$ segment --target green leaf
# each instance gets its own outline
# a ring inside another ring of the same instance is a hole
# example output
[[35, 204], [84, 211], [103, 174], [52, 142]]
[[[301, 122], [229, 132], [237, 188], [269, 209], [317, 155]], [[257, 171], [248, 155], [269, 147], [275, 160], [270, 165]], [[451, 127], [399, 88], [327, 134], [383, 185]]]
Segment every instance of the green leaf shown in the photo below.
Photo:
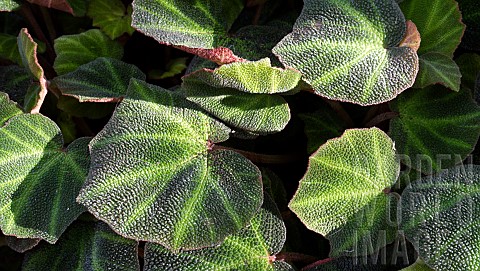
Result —
[[392, 111], [398, 112], [399, 116], [391, 120], [389, 134], [395, 142], [398, 153], [408, 156], [411, 162], [408, 166], [427, 174], [451, 167], [466, 158], [473, 150], [480, 134], [480, 108], [475, 102], [468, 91], [452, 92], [441, 86], [433, 86], [422, 89], [417, 89], [409, 91], [401, 95], [390, 104]]
[[22, 60], [18, 49], [17, 42], [17, 37], [12, 35], [1, 33], [0, 34], [0, 58], [6, 59], [18, 64], [22, 64]]
[[184, 46], [190, 48], [194, 48], [213, 49], [224, 46], [227, 38], [229, 29], [242, 10], [244, 1], [240, 0], [203, 0], [197, 1], [192, 5], [191, 0], [135, 0], [133, 4], [132, 26], [146, 35], [152, 37], [161, 43]]
[[199, 78], [201, 73], [197, 72], [184, 77], [182, 87], [187, 99], [197, 104], [211, 114], [228, 124], [240, 129], [259, 134], [265, 134], [278, 132], [284, 129], [290, 119], [290, 110], [286, 101], [281, 96], [265, 94], [254, 94], [242, 92], [231, 88], [216, 88], [206, 84]]
[[329, 141], [323, 145], [310, 157], [308, 170], [300, 182], [299, 188], [289, 204], [290, 208], [308, 228], [323, 235], [330, 240], [331, 249], [330, 256], [351, 255], [371, 254], [394, 239], [396, 223], [389, 223], [391, 214], [395, 214], [394, 207], [396, 200], [394, 195], [387, 192], [396, 181], [399, 174], [400, 166], [397, 160], [393, 141], [383, 132], [375, 127], [370, 129], [356, 129], [346, 130], [341, 137]]
[[85, 180], [89, 165], [88, 138], [80, 138], [64, 149], [62, 135], [57, 125], [49, 119], [39, 114], [24, 114], [11, 118], [4, 127], [0, 129], [0, 194], [4, 195], [0, 199], [0, 227], [5, 235], [14, 235], [20, 238], [41, 238], [51, 243], [55, 242], [71, 222], [75, 220], [85, 209], [74, 201]]
[[75, 222], [65, 233], [56, 245], [52, 245], [43, 243], [33, 250], [27, 252], [23, 263], [22, 270], [27, 271], [55, 271], [74, 270], [78, 271], [105, 270], [138, 271], [141, 269], [138, 258], [138, 242], [126, 239], [116, 234], [105, 224], [101, 222], [94, 223], [90, 222]]
[[15, 10], [19, 8], [21, 5], [18, 0], [0, 0], [0, 12], [3, 11], [5, 11], [10, 12]]
[[314, 152], [323, 144], [329, 139], [340, 136], [347, 127], [345, 123], [338, 115], [338, 114], [325, 105], [319, 109], [314, 112], [308, 113], [299, 114], [298, 116], [301, 118], [305, 125], [304, 127], [304, 131], [307, 138], [307, 150], [309, 154]]
[[17, 65], [11, 65], [7, 66], [0, 66], [0, 91], [7, 92], [10, 98], [14, 101], [25, 106], [24, 102], [26, 93], [29, 87], [32, 85], [33, 81], [26, 69]]
[[165, 71], [159, 70], [153, 70], [149, 71], [148, 76], [149, 79], [162, 79], [171, 78], [176, 76], [182, 74], [185, 69], [187, 68], [187, 64], [188, 58], [186, 57], [182, 57], [180, 58], [176, 58], [172, 60], [167, 64], [166, 69]]
[[76, 98], [68, 96], [61, 95], [58, 100], [57, 107], [61, 110], [73, 116], [78, 117], [85, 117], [91, 119], [99, 119], [103, 118], [112, 114], [116, 106], [116, 103], [93, 103], [87, 102], [81, 103]]
[[0, 127], [11, 118], [22, 113], [22, 112], [15, 102], [10, 101], [9, 97], [6, 93], [0, 92]]
[[23, 65], [25, 67], [26, 67], [29, 73], [38, 85], [30, 87], [31, 93], [27, 93], [30, 97], [30, 99], [26, 99], [25, 106], [25, 111], [32, 113], [38, 113], [42, 105], [46, 95], [48, 91], [46, 78], [45, 78], [43, 69], [40, 65], [37, 58], [37, 44], [29, 34], [27, 29], [23, 28], [20, 32], [17, 39], [18, 46]]
[[301, 14], [294, 25], [293, 32], [286, 36], [273, 50], [283, 64], [298, 70], [304, 75], [304, 80], [312, 86], [317, 94], [330, 99], [345, 101], [363, 105], [377, 104], [393, 99], [400, 93], [412, 85], [418, 70], [418, 57], [415, 51], [408, 46], [398, 47], [406, 32], [406, 26], [403, 14], [394, 0], [353, 1], [343, 0], [330, 0], [322, 1], [306, 0]]
[[129, 88], [129, 94], [120, 104], [107, 125], [91, 142], [92, 165], [88, 180], [77, 200], [86, 206], [90, 212], [100, 219], [106, 222], [117, 232], [129, 238], [159, 243], [174, 251], [196, 249], [219, 244], [229, 235], [243, 228], [259, 208], [262, 201], [262, 191], [260, 171], [251, 162], [236, 152], [216, 149], [213, 144], [228, 139], [229, 129], [200, 111], [192, 104], [173, 92], [133, 79]]
[[480, 237], [479, 233], [480, 199], [478, 193], [480, 185], [480, 166], [474, 165], [465, 166], [461, 165], [436, 175], [427, 177], [408, 186], [403, 192], [401, 201], [402, 211], [402, 217], [401, 226], [407, 237], [412, 243], [425, 263], [437, 271], [447, 270], [451, 271], [476, 270], [480, 265], [480, 256], [479, 249]]
[[20, 253], [23, 253], [31, 249], [37, 245], [42, 239], [36, 238], [38, 239], [18, 238], [11, 236], [6, 236], [5, 239], [8, 246], [13, 250]]
[[461, 79], [462, 75], [459, 68], [455, 62], [449, 57], [443, 54], [435, 52], [427, 53], [419, 56], [419, 60], [420, 66], [419, 72], [413, 87], [419, 88], [423, 88], [427, 86], [439, 83], [455, 91], [459, 91], [460, 89]]
[[406, 18], [413, 21], [421, 35], [421, 44], [418, 53], [422, 54], [430, 52], [436, 52], [441, 53], [451, 58], [454, 52], [460, 43], [466, 26], [461, 21], [462, 15], [455, 0], [437, 0], [427, 1], [406, 0], [399, 4]]
[[[180, 270], [197, 270], [201, 271], [218, 270], [254, 270], [258, 271], [267, 270], [286, 270], [284, 269], [275, 268], [275, 256], [282, 249], [286, 236], [286, 229], [278, 210], [272, 200], [266, 194], [264, 205], [253, 218], [247, 227], [235, 234], [227, 237], [220, 246], [212, 248], [204, 248], [199, 250], [182, 252], [177, 254], [172, 253], [159, 245], [152, 243], [147, 243], [145, 250], [145, 271]], [[289, 270], [293, 270], [288, 264]]]
[[196, 78], [215, 88], [233, 88], [247, 93], [266, 94], [282, 93], [295, 88], [300, 80], [301, 74], [297, 71], [290, 68], [284, 69], [272, 67], [269, 58], [265, 58], [258, 61], [237, 62], [223, 65], [214, 70], [201, 70], [196, 73]]
[[475, 81], [478, 75], [480, 75], [480, 55], [472, 53], [466, 53], [461, 55], [455, 60], [461, 72], [462, 76], [462, 86], [470, 89], [474, 89]]
[[106, 57], [118, 59], [121, 59], [123, 55], [123, 47], [118, 43], [109, 39], [107, 36], [97, 29], [92, 29], [80, 34], [72, 35], [64, 35], [56, 39], [54, 43], [54, 46], [57, 56], [54, 63], [54, 68], [58, 75], [62, 75], [75, 70], [81, 65], [92, 61], [99, 57]]
[[84, 0], [67, 0], [68, 4], [69, 4], [73, 11], [73, 15], [78, 17], [82, 17], [86, 15], [87, 8], [88, 4], [88, 1]]
[[52, 81], [64, 95], [75, 97], [81, 102], [117, 102], [126, 94], [131, 77], [141, 80], [146, 80], [146, 75], [135, 66], [116, 59], [100, 57], [93, 61], [80, 66], [74, 71], [57, 77]]
[[401, 270], [402, 271], [434, 271], [434, 270], [425, 264], [422, 259], [418, 258], [416, 262], [410, 266], [407, 267]]
[[124, 5], [121, 0], [91, 0], [89, 6], [88, 10], [87, 15], [93, 19], [93, 26], [99, 27], [104, 33], [112, 39], [114, 39], [120, 36], [124, 33], [128, 33], [130, 35], [135, 31], [131, 25], [132, 17], [131, 19], [132, 12], [132, 8], [130, 5], [127, 9]]

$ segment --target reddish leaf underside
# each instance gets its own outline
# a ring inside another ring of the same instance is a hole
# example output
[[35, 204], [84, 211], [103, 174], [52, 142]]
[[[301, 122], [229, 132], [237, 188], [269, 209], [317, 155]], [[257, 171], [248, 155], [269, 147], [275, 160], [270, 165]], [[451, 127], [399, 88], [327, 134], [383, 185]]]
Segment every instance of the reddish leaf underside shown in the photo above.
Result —
[[47, 8], [52, 8], [66, 12], [71, 14], [74, 15], [74, 13], [73, 9], [70, 5], [67, 0], [27, 0], [28, 2], [42, 6], [49, 7]]

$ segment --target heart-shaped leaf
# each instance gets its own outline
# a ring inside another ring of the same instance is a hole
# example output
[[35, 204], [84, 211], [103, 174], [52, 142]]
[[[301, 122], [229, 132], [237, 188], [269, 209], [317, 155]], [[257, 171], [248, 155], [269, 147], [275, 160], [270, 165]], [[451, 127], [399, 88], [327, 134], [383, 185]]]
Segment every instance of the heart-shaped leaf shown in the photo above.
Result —
[[236, 152], [216, 149], [214, 144], [226, 140], [229, 135], [229, 129], [197, 109], [196, 106], [173, 92], [132, 79], [127, 97], [121, 102], [107, 125], [91, 142], [92, 165], [88, 180], [77, 200], [86, 206], [93, 215], [106, 222], [117, 232], [127, 237], [159, 243], [174, 251], [195, 249], [219, 244], [229, 235], [242, 229], [253, 216], [260, 206], [263, 198], [260, 171], [251, 162]]
[[22, 60], [18, 49], [17, 42], [17, 37], [12, 35], [1, 33], [0, 34], [0, 58], [6, 59], [18, 64], [22, 64]]
[[278, 132], [284, 129], [290, 119], [290, 110], [285, 99], [277, 95], [247, 93], [231, 88], [219, 88], [213, 87], [205, 83], [201, 78], [201, 73], [209, 73], [206, 71], [199, 71], [184, 77], [182, 87], [187, 99], [195, 103], [213, 115], [226, 123], [242, 130], [259, 134], [265, 134]]
[[20, 238], [41, 238], [51, 243], [55, 242], [71, 222], [75, 220], [85, 209], [74, 201], [85, 180], [89, 165], [88, 138], [79, 138], [64, 149], [62, 135], [57, 125], [49, 119], [39, 114], [23, 114], [11, 118], [4, 127], [0, 128], [0, 195], [0, 227], [5, 235], [14, 235]]
[[223, 65], [214, 70], [210, 70], [204, 69], [196, 72], [196, 78], [215, 88], [233, 88], [247, 93], [270, 94], [285, 92], [290, 90], [296, 87], [300, 79], [301, 75], [298, 71], [291, 69], [283, 69], [272, 67], [269, 58], [265, 58], [258, 61], [253, 61], [239, 62]]
[[54, 46], [57, 56], [54, 63], [54, 70], [60, 75], [76, 70], [80, 65], [88, 63], [99, 57], [106, 57], [118, 59], [122, 58], [123, 54], [123, 47], [118, 43], [109, 39], [107, 36], [97, 29], [91, 29], [80, 34], [72, 35], [64, 35], [56, 39], [54, 43]]
[[118, 102], [120, 98], [126, 94], [131, 77], [141, 80], [146, 80], [145, 74], [135, 66], [116, 59], [100, 57], [95, 60], [86, 64], [79, 66], [75, 71], [57, 77], [52, 81], [64, 95], [75, 97], [81, 102]]
[[303, 9], [293, 28], [293, 32], [285, 37], [273, 50], [283, 64], [298, 70], [303, 74], [304, 80], [314, 88], [316, 94], [332, 99], [351, 102], [363, 105], [377, 104], [393, 99], [400, 93], [412, 85], [418, 70], [418, 57], [415, 51], [408, 46], [398, 47], [407, 31], [404, 17], [397, 3], [393, 0], [353, 1], [343, 0], [329, 0], [323, 1], [305, 0]]
[[40, 65], [37, 58], [37, 44], [29, 34], [27, 29], [23, 28], [20, 32], [17, 39], [18, 46], [23, 65], [28, 71], [37, 84], [30, 87], [30, 93], [27, 92], [28, 98], [25, 99], [25, 111], [32, 113], [39, 113], [41, 107], [48, 91], [47, 86], [47, 81], [44, 75], [43, 69]]
[[443, 54], [434, 52], [424, 54], [419, 57], [420, 68], [415, 83], [413, 87], [419, 88], [423, 88], [427, 86], [439, 83], [455, 91], [459, 91], [460, 89], [461, 79], [462, 75], [459, 68], [455, 62], [449, 57]]
[[94, 223], [93, 222], [75, 222], [65, 233], [56, 245], [52, 245], [43, 243], [36, 248], [28, 252], [25, 256], [22, 268], [25, 271], [54, 271], [75, 270], [79, 271], [106, 270], [140, 271], [140, 266], [138, 258], [138, 242], [133, 240], [126, 239], [116, 234], [105, 224], [101, 222]]
[[387, 192], [396, 181], [399, 174], [400, 166], [396, 158], [394, 143], [385, 133], [376, 128], [369, 129], [358, 129], [347, 130], [341, 137], [328, 141], [323, 145], [310, 157], [308, 170], [300, 182], [299, 188], [289, 204], [290, 208], [308, 228], [325, 236], [330, 240], [332, 257], [344, 254], [358, 255], [372, 253], [388, 243], [394, 239], [396, 226], [394, 221], [389, 223], [391, 215], [395, 213], [396, 196]]
[[[134, 0], [133, 5], [132, 26], [146, 35], [152, 37], [162, 43], [185, 47], [185, 49], [191, 48], [195, 51], [202, 49], [204, 56], [212, 55], [208, 59], [221, 59], [238, 58], [232, 54], [230, 49], [225, 48], [228, 38], [228, 31], [235, 20], [242, 10], [244, 1], [240, 0], [205, 0], [197, 1], [193, 6], [190, 0]], [[224, 60], [225, 63], [233, 62], [230, 60]]]
[[13, 11], [19, 8], [21, 4], [20, 3], [18, 0], [0, 0], [0, 11], [6, 11], [8, 12]]
[[402, 194], [401, 204], [402, 208], [402, 216], [401, 227], [418, 252], [427, 265], [438, 271], [447, 270], [452, 271], [477, 270], [480, 265], [480, 252], [479, 248], [480, 238], [478, 233], [480, 229], [480, 197], [478, 193], [480, 186], [480, 166], [476, 165], [465, 166], [461, 165], [443, 172], [437, 175], [427, 177], [408, 186]]
[[120, 36], [124, 33], [128, 33], [130, 36], [135, 30], [131, 26], [131, 21], [132, 7], [128, 5], [128, 10], [124, 5], [121, 0], [91, 0], [89, 4], [87, 15], [93, 19], [93, 25], [98, 27], [112, 39], [114, 39]]
[[6, 93], [0, 92], [0, 128], [4, 125], [6, 121], [13, 117], [22, 113], [22, 112], [15, 102], [10, 101], [9, 97]]
[[428, 174], [450, 167], [462, 161], [473, 151], [480, 134], [480, 108], [471, 97], [471, 93], [467, 89], [459, 92], [452, 92], [441, 86], [432, 86], [422, 89], [415, 89], [402, 94], [390, 104], [392, 111], [398, 112], [398, 116], [391, 120], [389, 134], [395, 142], [398, 153], [405, 155], [410, 158], [410, 167]]
[[224, 242], [218, 247], [182, 252], [176, 255], [157, 244], [151, 243], [146, 243], [145, 254], [145, 271], [180, 270], [223, 270], [227, 271], [232, 270], [254, 270], [258, 271], [267, 270], [293, 270], [293, 268], [286, 264], [290, 269], [284, 269], [276, 268], [275, 256], [282, 249], [286, 236], [286, 229], [278, 210], [270, 197], [265, 194], [265, 201], [263, 206], [254, 217], [246, 228], [237, 233], [226, 238]]
[[445, 55], [451, 58], [454, 52], [460, 43], [466, 26], [462, 22], [462, 17], [456, 0], [437, 0], [427, 1], [403, 0], [400, 5], [406, 19], [413, 21], [421, 35], [422, 41], [418, 53], [422, 54], [430, 52], [437, 52]]

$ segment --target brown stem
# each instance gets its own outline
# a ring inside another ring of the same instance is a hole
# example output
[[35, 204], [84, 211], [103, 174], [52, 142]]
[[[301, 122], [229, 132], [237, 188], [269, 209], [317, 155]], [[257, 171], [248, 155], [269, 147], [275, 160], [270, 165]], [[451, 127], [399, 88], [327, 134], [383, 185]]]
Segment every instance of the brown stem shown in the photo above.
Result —
[[333, 260], [333, 258], [327, 258], [325, 259], [324, 259], [317, 261], [302, 268], [301, 270], [308, 270], [312, 269], [317, 266], [325, 264]]
[[211, 150], [231, 150], [237, 152], [241, 154], [248, 159], [257, 164], [286, 164], [295, 162], [301, 159], [302, 155], [298, 154], [282, 155], [276, 155], [260, 154], [228, 147], [216, 145], [211, 146]]
[[373, 118], [365, 124], [365, 127], [372, 127], [377, 125], [383, 122], [384, 121], [389, 120], [399, 115], [397, 112], [387, 112], [380, 114]]
[[310, 263], [314, 262], [318, 260], [318, 258], [313, 256], [303, 254], [294, 252], [280, 252], [280, 253], [276, 255], [275, 260], [280, 261], [293, 262]]
[[341, 104], [340, 102], [329, 100], [325, 98], [323, 100], [335, 111], [342, 120], [346, 123], [347, 127], [353, 127], [354, 125], [354, 123], [350, 116], [345, 110]]

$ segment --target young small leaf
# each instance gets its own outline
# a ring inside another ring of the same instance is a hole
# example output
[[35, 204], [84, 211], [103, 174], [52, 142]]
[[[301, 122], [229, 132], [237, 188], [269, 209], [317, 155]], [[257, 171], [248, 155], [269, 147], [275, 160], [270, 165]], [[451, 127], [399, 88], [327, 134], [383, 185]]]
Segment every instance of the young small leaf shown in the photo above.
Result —
[[64, 150], [62, 135], [57, 125], [49, 119], [39, 114], [23, 114], [11, 118], [4, 127], [0, 129], [0, 195], [0, 227], [5, 235], [14, 235], [20, 238], [41, 238], [51, 243], [55, 242], [71, 222], [75, 220], [86, 208], [76, 203], [75, 199], [83, 184], [87, 174], [89, 163], [88, 145], [89, 139], [85, 138], [77, 139]]
[[86, 64], [81, 65], [74, 71], [57, 77], [52, 81], [64, 95], [75, 97], [81, 102], [118, 102], [121, 97], [125, 96], [131, 78], [135, 78], [141, 80], [146, 80], [146, 75], [135, 66], [116, 59], [100, 57], [95, 60]]
[[356, 1], [336, 0], [316, 1], [312, 0], [306, 0], [301, 14], [294, 25], [293, 32], [286, 36], [273, 50], [283, 64], [298, 70], [304, 75], [303, 79], [313, 87], [316, 94], [332, 99], [351, 102], [362, 105], [376, 104], [391, 100], [413, 84], [418, 70], [418, 57], [415, 51], [408, 46], [398, 47], [406, 32], [405, 19], [397, 3], [393, 0]]
[[401, 95], [390, 104], [391, 110], [400, 114], [390, 121], [390, 135], [395, 142], [398, 153], [406, 155], [410, 158], [412, 168], [427, 174], [451, 167], [465, 159], [473, 151], [480, 134], [480, 108], [471, 97], [471, 93], [467, 89], [459, 92], [452, 92], [441, 86], [432, 86], [422, 89], [411, 90]]
[[131, 26], [132, 7], [130, 5], [127, 9], [124, 5], [121, 0], [91, 0], [89, 4], [87, 15], [93, 19], [93, 25], [98, 27], [106, 34], [112, 39], [114, 39], [120, 36], [124, 33], [128, 33], [130, 36], [135, 30]]
[[13, 11], [19, 8], [21, 5], [19, 0], [0, 0], [0, 12], [5, 12], [3, 11], [9, 12]]
[[461, 79], [462, 75], [459, 68], [455, 62], [449, 57], [440, 53], [434, 52], [430, 52], [419, 56], [420, 67], [419, 72], [413, 87], [418, 88], [423, 88], [427, 86], [439, 83], [455, 91], [459, 91], [460, 89]]
[[430, 52], [435, 52], [443, 54], [451, 58], [454, 52], [460, 43], [466, 26], [461, 21], [462, 16], [455, 0], [437, 0], [427, 1], [405, 0], [399, 5], [405, 15], [406, 19], [413, 21], [421, 35], [422, 42], [418, 51], [419, 55]]
[[291, 117], [289, 108], [287, 103], [283, 97], [277, 95], [245, 93], [235, 89], [229, 88], [215, 88], [203, 82], [199, 77], [202, 73], [193, 73], [183, 78], [182, 88], [187, 99], [197, 104], [205, 110], [226, 123], [242, 130], [259, 134], [265, 134], [278, 132], [284, 129]]
[[46, 78], [45, 78], [43, 69], [40, 65], [37, 58], [37, 48], [38, 46], [28, 32], [27, 28], [23, 28], [20, 32], [17, 39], [18, 46], [23, 65], [27, 70], [32, 77], [39, 84], [36, 86], [30, 87], [31, 93], [27, 93], [31, 99], [26, 99], [25, 106], [25, 111], [32, 113], [39, 113], [41, 107], [48, 91]]
[[475, 270], [480, 266], [480, 255], [479, 251], [480, 237], [478, 233], [480, 229], [479, 223], [480, 211], [480, 198], [478, 192], [480, 185], [480, 166], [476, 165], [465, 166], [461, 165], [436, 175], [427, 177], [410, 185], [403, 191], [401, 200], [402, 212], [401, 228], [412, 243], [426, 264], [436, 270], [441, 271], [445, 270], [452, 271]]
[[109, 39], [107, 36], [97, 29], [92, 29], [80, 34], [72, 35], [64, 35], [56, 39], [54, 43], [54, 47], [57, 54], [54, 64], [55, 71], [60, 75], [73, 71], [83, 64], [89, 63], [99, 57], [106, 57], [118, 59], [122, 58], [123, 54], [123, 47], [118, 43]]
[[196, 249], [219, 244], [229, 235], [241, 230], [253, 216], [260, 206], [263, 198], [260, 173], [257, 167], [238, 153], [227, 150], [215, 150], [214, 144], [228, 139], [229, 129], [197, 109], [197, 107], [177, 94], [132, 78], [127, 97], [123, 99], [109, 122], [90, 144], [92, 159], [92, 165], [88, 180], [77, 201], [84, 204], [93, 215], [106, 222], [117, 232], [127, 237], [159, 243], [174, 251]]
[[239, 62], [223, 65], [214, 70], [208, 70], [204, 69], [196, 72], [195, 78], [201, 80], [207, 84], [216, 88], [233, 88], [247, 93], [266, 94], [282, 93], [290, 90], [296, 87], [300, 79], [301, 75], [299, 72], [290, 68], [284, 69], [272, 67], [269, 58], [265, 58], [258, 61], [253, 61]]
[[140, 266], [138, 258], [138, 242], [124, 238], [116, 234], [105, 224], [101, 222], [94, 223], [90, 222], [75, 222], [65, 233], [56, 245], [42, 244], [27, 253], [23, 263], [22, 270], [27, 271], [54, 271], [75, 270], [80, 271], [103, 270], [140, 271]]
[[[310, 157], [308, 170], [300, 182], [299, 188], [289, 204], [290, 208], [308, 228], [329, 238], [332, 248], [330, 255], [335, 256], [346, 254], [359, 255], [372, 253], [385, 245], [395, 237], [395, 223], [389, 224], [390, 214], [395, 214], [394, 207], [396, 200], [394, 195], [386, 192], [396, 181], [399, 174], [400, 165], [396, 158], [394, 143], [385, 133], [376, 128], [359, 130], [355, 129], [347, 130], [341, 137], [328, 141], [323, 145]], [[383, 241], [379, 233], [385, 233]]]
[[287, 264], [288, 269], [284, 269], [275, 268], [275, 254], [279, 253], [283, 246], [286, 236], [286, 229], [278, 210], [272, 200], [266, 194], [264, 206], [257, 213], [246, 228], [237, 233], [226, 238], [224, 242], [218, 247], [182, 252], [176, 255], [157, 244], [151, 243], [146, 243], [145, 254], [145, 271], [151, 271], [176, 270], [180, 271], [193, 270], [205, 271], [214, 270], [223, 270], [227, 271], [240, 270], [272, 271], [277, 270], [293, 270], [293, 268]]

